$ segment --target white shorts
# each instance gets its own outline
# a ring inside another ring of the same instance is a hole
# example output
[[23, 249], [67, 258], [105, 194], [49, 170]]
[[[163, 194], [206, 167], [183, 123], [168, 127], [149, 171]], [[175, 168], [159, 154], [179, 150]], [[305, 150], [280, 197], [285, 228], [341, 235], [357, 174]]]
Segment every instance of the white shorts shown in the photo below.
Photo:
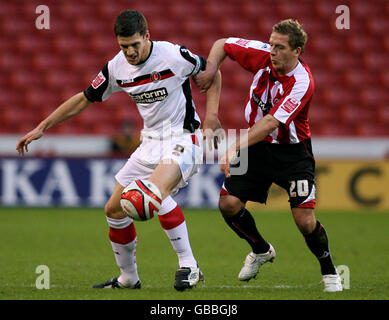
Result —
[[174, 161], [179, 165], [182, 175], [181, 180], [176, 187], [172, 190], [171, 195], [176, 194], [179, 189], [186, 186], [190, 177], [198, 172], [203, 160], [203, 156], [202, 135], [200, 130], [196, 130], [195, 134], [187, 133], [178, 136], [174, 136], [169, 139], [164, 140], [142, 137], [142, 143], [131, 156], [123, 167], [119, 171], [115, 177], [118, 183], [124, 187], [128, 185], [132, 182], [139, 179], [148, 179], [161, 161]]

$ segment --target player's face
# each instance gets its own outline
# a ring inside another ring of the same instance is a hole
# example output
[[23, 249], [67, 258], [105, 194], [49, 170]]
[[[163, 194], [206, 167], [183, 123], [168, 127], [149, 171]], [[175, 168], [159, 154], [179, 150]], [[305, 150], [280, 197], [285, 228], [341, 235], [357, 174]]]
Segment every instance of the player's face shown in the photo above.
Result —
[[145, 61], [149, 55], [151, 46], [149, 41], [150, 37], [149, 31], [143, 36], [136, 32], [133, 36], [125, 37], [117, 36], [117, 40], [119, 45], [127, 60], [131, 65], [136, 65], [141, 63]]
[[301, 48], [292, 49], [288, 43], [289, 37], [288, 35], [281, 34], [273, 31], [270, 37], [269, 43], [271, 47], [270, 54], [271, 61], [274, 69], [280, 75], [284, 75], [288, 73], [293, 70], [296, 66], [298, 62], [298, 58], [301, 52]]

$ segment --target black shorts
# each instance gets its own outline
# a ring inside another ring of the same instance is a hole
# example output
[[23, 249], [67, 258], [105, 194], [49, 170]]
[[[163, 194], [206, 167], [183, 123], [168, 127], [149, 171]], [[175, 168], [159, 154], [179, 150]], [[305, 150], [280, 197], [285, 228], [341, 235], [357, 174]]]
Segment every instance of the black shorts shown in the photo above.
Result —
[[231, 171], [231, 177], [225, 179], [224, 185], [224, 189], [221, 194], [227, 193], [237, 197], [243, 202], [252, 201], [262, 203], [266, 203], [270, 186], [274, 183], [278, 185], [287, 191], [289, 195], [290, 208], [299, 207], [315, 208], [315, 161], [312, 152], [311, 141], [308, 139], [296, 144], [272, 144], [268, 142], [261, 142], [249, 147], [247, 155], [248, 169], [246, 173], [242, 175], [233, 175]]

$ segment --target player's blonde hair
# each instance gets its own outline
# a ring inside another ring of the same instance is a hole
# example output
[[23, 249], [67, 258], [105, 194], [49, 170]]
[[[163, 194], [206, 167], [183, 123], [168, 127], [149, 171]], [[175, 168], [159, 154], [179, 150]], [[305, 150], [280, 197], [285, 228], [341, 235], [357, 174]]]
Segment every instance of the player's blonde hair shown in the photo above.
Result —
[[296, 20], [291, 19], [287, 19], [280, 22], [273, 26], [272, 31], [285, 35], [289, 35], [289, 44], [292, 49], [296, 49], [297, 47], [301, 47], [301, 53], [304, 51], [305, 45], [308, 39], [308, 35], [304, 30], [301, 24]]

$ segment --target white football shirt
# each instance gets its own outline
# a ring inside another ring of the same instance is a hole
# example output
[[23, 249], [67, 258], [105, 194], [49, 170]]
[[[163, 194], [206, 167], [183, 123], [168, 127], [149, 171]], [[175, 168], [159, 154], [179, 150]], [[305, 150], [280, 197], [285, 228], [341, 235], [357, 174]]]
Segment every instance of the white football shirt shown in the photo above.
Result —
[[193, 132], [200, 127], [200, 120], [195, 110], [195, 105], [192, 99], [191, 91], [190, 76], [194, 76], [205, 69], [206, 63], [202, 57], [193, 54], [185, 47], [162, 41], [153, 41], [150, 54], [146, 61], [138, 65], [132, 65], [128, 63], [122, 51], [109, 61], [84, 92], [88, 100], [92, 102], [107, 100], [111, 94], [123, 90], [131, 97], [136, 104], [140, 114], [144, 121], [144, 127], [142, 131], [142, 135], [159, 138], [182, 134], [185, 130]]

